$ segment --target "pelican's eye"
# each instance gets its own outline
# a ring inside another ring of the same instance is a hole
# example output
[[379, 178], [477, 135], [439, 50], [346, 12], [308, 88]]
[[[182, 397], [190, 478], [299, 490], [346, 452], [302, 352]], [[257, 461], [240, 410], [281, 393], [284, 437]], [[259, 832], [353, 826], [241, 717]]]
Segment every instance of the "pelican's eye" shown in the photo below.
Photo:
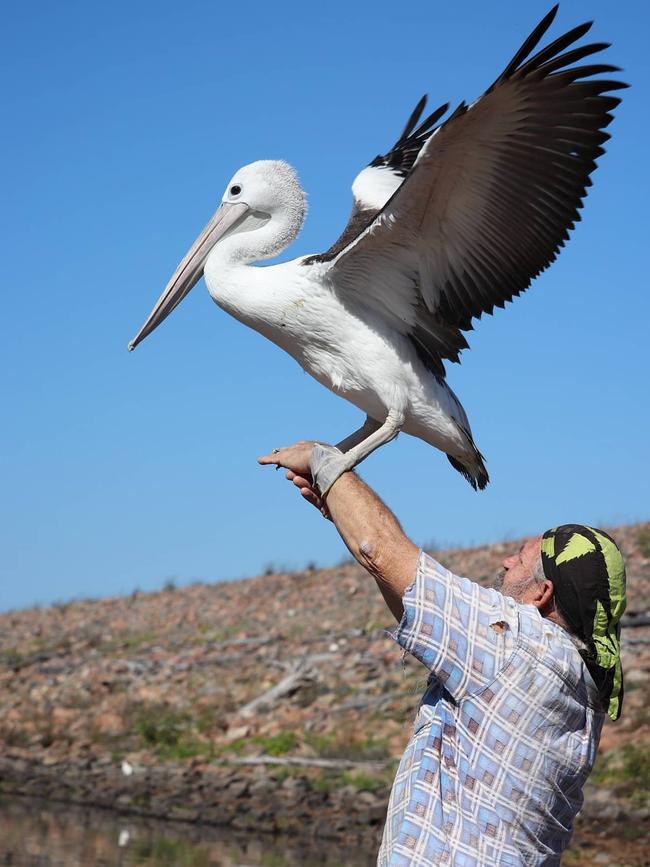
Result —
[[232, 186], [231, 187], [229, 192], [231, 197], [234, 197], [239, 196], [242, 191], [242, 187], [240, 185], [236, 184]]

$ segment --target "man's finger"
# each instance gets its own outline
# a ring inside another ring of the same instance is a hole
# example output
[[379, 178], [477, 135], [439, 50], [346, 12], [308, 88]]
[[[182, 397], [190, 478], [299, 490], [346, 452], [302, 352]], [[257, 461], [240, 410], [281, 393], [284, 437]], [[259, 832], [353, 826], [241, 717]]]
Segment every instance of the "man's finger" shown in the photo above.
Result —
[[295, 446], [285, 447], [287, 448], [274, 449], [270, 454], [262, 456], [257, 459], [258, 463], [265, 465], [273, 464], [279, 467], [286, 467], [295, 460]]
[[305, 499], [316, 508], [320, 508], [318, 499], [315, 493], [309, 488], [301, 488], [300, 490], [301, 496]]
[[302, 477], [309, 478], [309, 463], [313, 446], [311, 443], [306, 442], [304, 443], [299, 443], [283, 448], [273, 450], [270, 454], [264, 455], [258, 458], [258, 462], [263, 465], [274, 465], [296, 473], [300, 473]]

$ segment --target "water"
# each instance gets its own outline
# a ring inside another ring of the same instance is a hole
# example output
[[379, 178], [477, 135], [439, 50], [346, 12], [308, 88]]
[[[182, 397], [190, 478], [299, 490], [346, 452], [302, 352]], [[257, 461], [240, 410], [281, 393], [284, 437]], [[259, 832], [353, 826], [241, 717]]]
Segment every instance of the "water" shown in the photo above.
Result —
[[235, 835], [221, 829], [182, 823], [126, 817], [107, 811], [19, 798], [0, 800], [0, 864], [15, 867], [136, 867], [263, 867], [371, 867], [376, 861], [376, 851], [360, 852], [358, 846], [351, 850], [329, 840], [300, 842], [293, 838], [284, 839], [261, 835], [253, 839], [250, 835]]

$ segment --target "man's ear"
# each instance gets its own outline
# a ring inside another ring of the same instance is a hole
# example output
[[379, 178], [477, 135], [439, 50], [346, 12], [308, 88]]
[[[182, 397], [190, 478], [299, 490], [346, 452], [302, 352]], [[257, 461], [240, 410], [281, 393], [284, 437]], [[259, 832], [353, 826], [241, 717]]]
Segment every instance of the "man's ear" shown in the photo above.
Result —
[[554, 601], [554, 586], [552, 580], [546, 579], [543, 582], [535, 584], [534, 591], [534, 596], [531, 602], [540, 612], [543, 617], [555, 610]]

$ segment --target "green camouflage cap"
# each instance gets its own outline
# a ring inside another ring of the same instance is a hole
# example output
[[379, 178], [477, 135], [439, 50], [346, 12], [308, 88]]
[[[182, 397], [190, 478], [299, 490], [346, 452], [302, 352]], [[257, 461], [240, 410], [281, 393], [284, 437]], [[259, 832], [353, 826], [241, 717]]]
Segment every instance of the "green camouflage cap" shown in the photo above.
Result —
[[598, 688], [603, 706], [614, 721], [620, 716], [624, 691], [620, 654], [620, 619], [626, 607], [626, 586], [624, 561], [620, 551], [611, 537], [603, 531], [576, 524], [567, 524], [548, 530], [543, 536], [541, 544], [542, 564], [546, 577], [553, 582], [557, 607], [570, 629], [588, 648], [581, 653]]

